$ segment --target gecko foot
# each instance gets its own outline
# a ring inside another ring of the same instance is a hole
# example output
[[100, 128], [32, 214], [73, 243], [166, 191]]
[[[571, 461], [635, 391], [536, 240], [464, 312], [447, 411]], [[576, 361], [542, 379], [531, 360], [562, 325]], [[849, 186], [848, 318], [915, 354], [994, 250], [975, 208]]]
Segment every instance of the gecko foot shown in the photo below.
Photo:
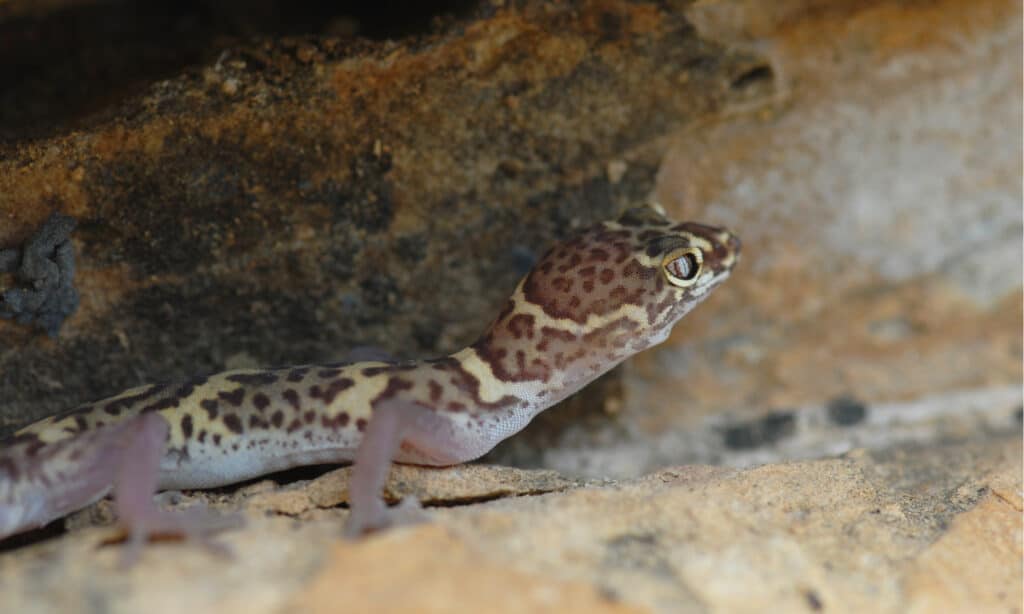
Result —
[[423, 523], [429, 521], [429, 515], [416, 498], [411, 496], [402, 499], [398, 504], [389, 508], [380, 501], [380, 505], [368, 510], [353, 510], [345, 527], [345, 535], [349, 538], [355, 538], [375, 532], [398, 526], [405, 526]]
[[137, 561], [143, 547], [149, 538], [155, 536], [181, 536], [223, 556], [230, 554], [227, 547], [212, 540], [211, 534], [227, 529], [239, 527], [244, 523], [240, 515], [222, 515], [201, 505], [182, 510], [164, 510], [154, 503], [153, 493], [156, 489], [160, 462], [168, 431], [167, 422], [157, 414], [145, 414], [134, 419], [123, 442], [122, 460], [116, 474], [114, 483], [115, 505], [120, 524], [127, 530], [129, 538], [121, 559], [122, 566], [129, 566]]

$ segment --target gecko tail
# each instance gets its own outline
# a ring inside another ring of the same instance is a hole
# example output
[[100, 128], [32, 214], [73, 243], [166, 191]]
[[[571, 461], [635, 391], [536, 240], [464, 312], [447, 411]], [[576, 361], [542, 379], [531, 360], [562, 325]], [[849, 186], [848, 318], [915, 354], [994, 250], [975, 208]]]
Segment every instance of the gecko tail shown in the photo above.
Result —
[[45, 443], [34, 435], [15, 435], [0, 452], [0, 539], [44, 526], [50, 522], [93, 503], [109, 493], [114, 481], [116, 469], [122, 458], [125, 423], [107, 426], [52, 443]]

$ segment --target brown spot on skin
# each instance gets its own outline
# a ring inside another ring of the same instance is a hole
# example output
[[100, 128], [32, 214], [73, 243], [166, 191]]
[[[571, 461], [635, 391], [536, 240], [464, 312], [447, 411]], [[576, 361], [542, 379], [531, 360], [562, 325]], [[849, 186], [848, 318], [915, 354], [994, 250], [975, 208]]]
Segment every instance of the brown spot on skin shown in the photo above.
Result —
[[307, 424], [311, 423], [315, 420], [316, 416], [316, 412], [309, 410], [304, 413], [303, 416], [304, 422]]
[[252, 429], [257, 428], [261, 428], [265, 429], [269, 426], [267, 422], [257, 415], [251, 415], [249, 421], [249, 428]]
[[653, 278], [656, 273], [655, 267], [645, 267], [636, 261], [632, 261], [623, 268], [623, 276], [629, 278], [633, 278], [645, 280]]
[[233, 374], [226, 377], [227, 380], [245, 385], [256, 386], [269, 385], [278, 381], [278, 375], [271, 372], [259, 372], [261, 373], [243, 374]]
[[26, 449], [26, 454], [31, 457], [35, 456], [41, 451], [46, 448], [45, 444], [41, 441], [36, 441], [28, 446]]
[[199, 402], [200, 407], [208, 413], [208, 418], [211, 422], [216, 419], [218, 415], [218, 401], [214, 399], [205, 399]]
[[240, 387], [230, 392], [220, 391], [217, 396], [233, 406], [237, 407], [241, 406], [244, 400], [245, 392], [244, 388]]
[[180, 399], [173, 397], [168, 397], [145, 406], [141, 408], [140, 413], [146, 413], [167, 409], [179, 407]]
[[76, 415], [74, 419], [77, 432], [84, 432], [89, 427], [88, 423], [84, 417], [80, 415]]
[[[509, 404], [519, 400], [516, 396], [506, 395], [494, 402], [485, 402], [480, 396], [479, 392], [480, 384], [479, 380], [465, 369], [458, 360], [450, 357], [436, 359], [437, 364], [444, 364], [443, 370], [452, 374], [450, 381], [453, 386], [469, 396], [472, 400], [473, 405], [481, 409], [491, 410], [507, 408]], [[488, 360], [485, 356], [489, 350], [481, 341], [473, 346], [483, 360]]]
[[615, 272], [609, 268], [605, 268], [600, 272], [599, 278], [602, 284], [607, 285], [611, 283], [615, 278]]
[[442, 386], [437, 382], [433, 380], [428, 380], [429, 397], [430, 401], [435, 404], [440, 401], [442, 396], [443, 390]]
[[290, 422], [286, 430], [287, 433], [290, 434], [302, 428], [303, 424], [300, 419], [296, 418]]
[[293, 389], [286, 389], [282, 394], [282, 396], [291, 406], [295, 411], [299, 411], [301, 409], [300, 398], [298, 392]]
[[239, 434], [243, 432], [243, 425], [238, 415], [231, 413], [226, 413], [223, 419], [223, 422], [227, 429], [235, 433]]
[[560, 292], [567, 293], [571, 291], [574, 284], [572, 280], [565, 277], [558, 277], [550, 281], [551, 288]]
[[656, 304], [649, 304], [646, 306], [648, 325], [653, 325], [658, 316], [671, 306], [675, 301], [672, 296], [668, 296], [660, 302]]
[[[526, 363], [525, 351], [521, 349], [516, 349], [511, 361], [507, 360], [507, 350], [490, 341], [481, 340], [473, 346], [480, 358], [488, 364], [495, 378], [505, 382], [514, 382], [536, 380], [547, 382], [550, 378], [550, 370], [544, 363], [533, 363], [528, 367]], [[479, 401], [479, 382], [473, 377], [467, 378], [465, 373], [461, 378], [452, 378], [452, 383], [461, 389], [467, 384], [473, 387], [472, 392], [475, 401]]]
[[616, 242], [613, 246], [616, 250], [615, 264], [621, 264], [630, 258], [631, 254], [631, 250], [629, 244], [624, 242]]
[[577, 274], [582, 277], [593, 277], [596, 273], [596, 267], [592, 265], [580, 269]]
[[212, 440], [215, 446], [220, 446], [222, 438], [223, 437], [219, 434], [214, 434]]
[[542, 352], [547, 351], [550, 341], [556, 340], [566, 344], [576, 341], [577, 337], [571, 332], [551, 327], [545, 326], [541, 328], [541, 342], [537, 345], [537, 349]]
[[610, 258], [610, 254], [606, 250], [599, 248], [594, 248], [590, 250], [590, 251], [588, 256], [590, 260], [600, 262], [605, 262]]
[[321, 416], [321, 424], [325, 429], [329, 429], [335, 431], [343, 427], [348, 423], [349, 417], [347, 413], [342, 412], [332, 418], [326, 415]]
[[594, 288], [594, 283], [592, 279], [588, 279], [583, 281], [582, 286], [583, 291], [588, 294], [592, 292]]
[[391, 365], [381, 366], [369, 367], [362, 369], [361, 374], [366, 377], [375, 377], [383, 373], [391, 372], [392, 368]]
[[207, 435], [207, 431], [205, 429], [200, 431], [197, 437], [197, 441], [200, 443], [204, 443]]
[[305, 377], [309, 370], [309, 367], [298, 367], [292, 369], [286, 377], [287, 381], [292, 382], [298, 382], [302, 381]]
[[354, 380], [347, 378], [340, 378], [331, 382], [326, 389], [322, 389], [318, 386], [314, 386], [310, 388], [310, 396], [314, 398], [320, 398], [326, 404], [331, 404], [338, 394], [354, 385]]
[[365, 432], [366, 427], [367, 423], [366, 419], [362, 418], [356, 419], [356, 427], [359, 432]]
[[457, 413], [460, 412], [465, 411], [466, 406], [459, 402], [453, 401], [446, 404], [446, 410]]
[[323, 369], [317, 372], [317, 376], [325, 379], [335, 377], [341, 373], [341, 369], [337, 368], [330, 368], [328, 369]]
[[284, 416], [282, 411], [278, 410], [273, 413], [271, 417], [271, 423], [274, 428], [280, 428], [282, 425], [284, 420]]
[[269, 398], [265, 394], [261, 393], [256, 393], [253, 397], [252, 401], [255, 407], [261, 412], [265, 410], [269, 406], [270, 402]]
[[371, 401], [371, 405], [374, 406], [381, 401], [392, 398], [402, 391], [411, 389], [415, 386], [411, 381], [398, 377], [390, 377], [385, 387], [378, 396]]
[[509, 319], [506, 326], [509, 331], [517, 340], [524, 336], [529, 339], [532, 339], [534, 335], [534, 329], [535, 319], [533, 315], [529, 314], [517, 314]]
[[577, 253], [572, 253], [567, 262], [557, 267], [557, 271], [561, 273], [565, 273], [571, 269], [578, 266], [582, 261], [581, 256]]
[[184, 439], [188, 439], [191, 438], [193, 431], [193, 424], [192, 417], [187, 414], [181, 417], [181, 427]]

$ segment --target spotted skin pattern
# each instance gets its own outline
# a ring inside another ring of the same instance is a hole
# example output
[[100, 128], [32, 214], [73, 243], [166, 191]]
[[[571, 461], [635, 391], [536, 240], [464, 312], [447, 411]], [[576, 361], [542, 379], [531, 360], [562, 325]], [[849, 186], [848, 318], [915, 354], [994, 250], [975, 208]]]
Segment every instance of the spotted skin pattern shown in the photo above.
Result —
[[449, 465], [475, 459], [526, 425], [536, 414], [565, 398], [628, 357], [666, 339], [674, 324], [728, 277], [739, 256], [739, 240], [723, 228], [669, 221], [655, 205], [631, 209], [617, 220], [601, 223], [550, 249], [519, 284], [487, 331], [472, 345], [449, 356], [423, 361], [369, 361], [223, 372], [178, 383], [143, 386], [26, 426], [0, 445], [0, 537], [42, 525], [106, 495], [116, 486], [110, 467], [131, 461], [118, 455], [125, 426], [144, 419], [163, 427], [149, 416], [158, 415], [166, 425], [166, 442], [159, 456], [158, 489], [204, 488], [225, 485], [298, 465], [353, 461], [376, 411], [395, 406], [423, 413], [425, 427], [396, 434], [396, 449], [381, 448], [382, 457], [405, 463]]

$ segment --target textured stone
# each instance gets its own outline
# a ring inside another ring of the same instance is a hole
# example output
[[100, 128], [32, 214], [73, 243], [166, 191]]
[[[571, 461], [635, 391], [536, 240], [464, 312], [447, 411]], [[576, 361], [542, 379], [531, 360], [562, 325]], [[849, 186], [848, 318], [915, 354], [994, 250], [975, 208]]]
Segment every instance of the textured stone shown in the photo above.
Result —
[[[766, 603], [779, 610], [845, 612], [941, 612], [951, 608], [1019, 611], [1021, 590], [1021, 493], [1022, 450], [1019, 436], [953, 444], [899, 447], [878, 454], [859, 449], [842, 457], [735, 469], [694, 465], [670, 468], [633, 480], [577, 486], [537, 495], [538, 485], [566, 486], [549, 474], [521, 474], [483, 466], [464, 471], [406, 469], [400, 479], [410, 490], [462, 493], [427, 510], [432, 520], [349, 543], [340, 536], [346, 510], [309, 506], [327, 481], [344, 482], [343, 471], [280, 487], [266, 481], [229, 493], [187, 495], [181, 505], [201, 499], [222, 510], [242, 509], [249, 525], [218, 538], [234, 552], [231, 560], [216, 556], [199, 546], [165, 542], [149, 545], [138, 565], [127, 572], [118, 568], [118, 547], [108, 544], [113, 530], [80, 523], [73, 531], [0, 553], [0, 611], [55, 613], [88, 601], [108, 612], [179, 612], [185, 610], [259, 613], [287, 611], [528, 611], [651, 611], [655, 612], [762, 611]], [[494, 482], [512, 483], [496, 500], [466, 502], [467, 489], [494, 495]], [[273, 506], [271, 494], [297, 492], [306, 502], [300, 506]]]
[[[409, 535], [393, 535], [355, 545], [336, 546], [330, 554], [325, 566], [301, 597], [288, 607], [305, 612], [340, 612], [338, 594], [350, 594], [344, 609], [378, 612], [424, 612], [481, 611], [501, 613], [522, 613], [541, 612], [564, 613], [645, 612], [643, 608], [625, 604], [583, 582], [562, 580], [524, 571], [496, 562], [488, 555], [439, 527], [424, 527]], [[403, 550], [411, 545], [404, 556], [396, 557], [396, 549]]]
[[[395, 503], [407, 497], [412, 497], [427, 505], [449, 505], [464, 504], [512, 496], [534, 495], [568, 489], [575, 483], [552, 471], [538, 470], [524, 470], [507, 467], [476, 465], [465, 465], [447, 469], [407, 466], [394, 466], [384, 487], [383, 496], [388, 502]], [[347, 485], [352, 468], [346, 467], [325, 474], [308, 482], [295, 482], [282, 489], [273, 488], [269, 482], [262, 482], [247, 489], [246, 506], [286, 515], [299, 515], [312, 509], [334, 507], [348, 502]]]

